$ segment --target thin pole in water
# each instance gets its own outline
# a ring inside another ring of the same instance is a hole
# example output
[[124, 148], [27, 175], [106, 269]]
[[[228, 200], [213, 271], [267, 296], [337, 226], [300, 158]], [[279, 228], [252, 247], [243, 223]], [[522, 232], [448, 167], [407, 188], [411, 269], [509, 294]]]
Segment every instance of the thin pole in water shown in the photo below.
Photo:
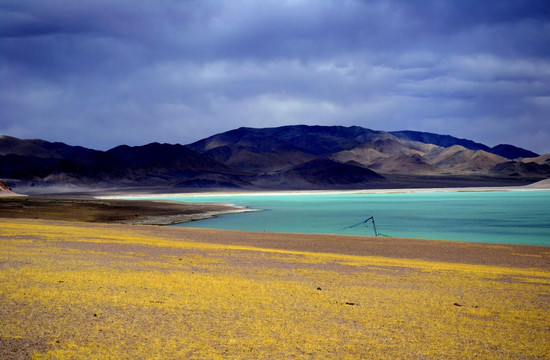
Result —
[[364, 223], [366, 223], [370, 220], [372, 220], [374, 231], [375, 232], [375, 236], [378, 236], [378, 233], [376, 227], [375, 221], [373, 216], [371, 216], [371, 217], [365, 220]]

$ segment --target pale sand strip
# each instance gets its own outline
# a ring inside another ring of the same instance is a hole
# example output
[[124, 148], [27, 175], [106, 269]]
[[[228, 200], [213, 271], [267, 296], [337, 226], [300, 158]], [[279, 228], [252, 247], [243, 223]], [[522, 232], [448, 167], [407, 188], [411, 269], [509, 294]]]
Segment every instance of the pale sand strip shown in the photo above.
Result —
[[135, 198], [144, 199], [164, 197], [170, 198], [177, 197], [205, 197], [228, 196], [254, 196], [263, 195], [261, 196], [294, 195], [329, 194], [385, 194], [408, 193], [438, 193], [461, 192], [486, 192], [509, 191], [550, 191], [550, 179], [546, 179], [530, 185], [522, 186], [498, 187], [467, 187], [445, 188], [416, 188], [394, 189], [374, 189], [352, 190], [298, 190], [294, 191], [278, 190], [259, 191], [255, 190], [247, 191], [240, 190], [234, 191], [220, 191], [173, 193], [157, 193], [153, 194], [149, 193], [132, 192], [122, 193], [115, 195], [96, 195], [95, 198], [102, 199], [133, 199]]

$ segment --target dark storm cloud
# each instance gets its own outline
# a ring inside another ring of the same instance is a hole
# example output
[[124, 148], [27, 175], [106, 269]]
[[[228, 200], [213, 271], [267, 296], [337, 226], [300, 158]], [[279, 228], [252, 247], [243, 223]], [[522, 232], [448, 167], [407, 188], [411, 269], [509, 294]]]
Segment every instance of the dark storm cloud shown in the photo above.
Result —
[[413, 129], [455, 135], [494, 145], [504, 142], [548, 153], [550, 101], [550, 4], [546, 1], [273, 1], [147, 1], [17, 1], [0, 3], [0, 133], [26, 138], [37, 137], [104, 149], [121, 143], [144, 144], [153, 141], [188, 143], [211, 134], [241, 126], [275, 126], [295, 123], [356, 125], [385, 130]]

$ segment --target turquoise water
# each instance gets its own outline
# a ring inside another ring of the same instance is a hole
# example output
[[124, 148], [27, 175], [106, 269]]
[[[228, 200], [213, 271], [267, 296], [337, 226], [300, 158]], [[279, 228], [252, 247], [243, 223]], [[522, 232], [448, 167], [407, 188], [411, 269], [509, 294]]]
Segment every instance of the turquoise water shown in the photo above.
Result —
[[167, 199], [190, 202], [225, 202], [265, 211], [226, 215], [211, 219], [176, 225], [179, 226], [257, 231], [336, 234], [361, 235], [375, 235], [371, 222], [354, 226], [373, 215], [379, 233], [387, 236], [514, 244], [539, 245], [550, 246], [550, 191], [497, 191], [493, 192], [457, 192], [362, 194], [338, 194], [244, 195], [181, 197], [171, 197]]

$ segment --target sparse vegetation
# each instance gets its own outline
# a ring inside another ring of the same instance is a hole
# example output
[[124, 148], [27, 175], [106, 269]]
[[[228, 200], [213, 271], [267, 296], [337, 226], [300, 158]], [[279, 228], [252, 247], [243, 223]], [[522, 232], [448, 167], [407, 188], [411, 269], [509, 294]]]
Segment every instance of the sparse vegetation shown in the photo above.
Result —
[[550, 357], [550, 271], [546, 269], [527, 269], [292, 251], [198, 242], [176, 236], [155, 236], [152, 228], [93, 224], [1, 219], [0, 227], [0, 358], [79, 358], [292, 359], [357, 359], [361, 358], [424, 359], [542, 359]]

